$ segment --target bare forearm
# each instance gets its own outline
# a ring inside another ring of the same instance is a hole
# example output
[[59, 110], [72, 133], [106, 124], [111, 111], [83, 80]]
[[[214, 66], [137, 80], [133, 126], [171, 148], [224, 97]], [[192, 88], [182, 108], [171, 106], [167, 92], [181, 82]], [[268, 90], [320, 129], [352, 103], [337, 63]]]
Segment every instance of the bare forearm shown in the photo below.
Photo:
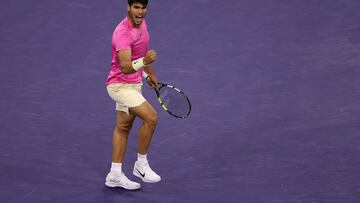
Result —
[[126, 62], [121, 62], [120, 65], [121, 71], [125, 74], [129, 74], [137, 72], [133, 69], [133, 66], [132, 61], [124, 61]]
[[150, 87], [154, 87], [157, 86], [158, 82], [158, 80], [154, 70], [151, 65], [151, 64], [148, 65], [144, 67], [146, 68], [144, 68], [146, 73], [147, 73], [149, 77], [146, 78], [146, 80], [148, 84]]
[[[123, 51], [119, 51], [117, 54], [119, 62], [120, 60], [120, 65], [121, 71], [125, 74], [129, 74], [137, 72], [140, 69], [149, 65], [153, 62], [155, 61], [157, 56], [155, 51], [153, 50], [149, 50], [144, 57], [131, 61], [131, 52], [130, 50], [127, 50]], [[154, 73], [154, 71], [150, 69], [151, 73]]]
[[151, 64], [149, 64], [145, 66], [145, 72], [149, 75], [151, 76], [149, 77], [154, 76], [156, 77], [156, 74]]

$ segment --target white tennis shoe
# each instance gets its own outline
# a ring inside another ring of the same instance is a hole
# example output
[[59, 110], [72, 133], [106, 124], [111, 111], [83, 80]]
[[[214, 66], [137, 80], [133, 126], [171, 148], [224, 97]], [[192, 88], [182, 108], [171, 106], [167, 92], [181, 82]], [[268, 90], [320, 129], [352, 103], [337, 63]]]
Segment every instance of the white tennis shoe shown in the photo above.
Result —
[[134, 167], [133, 174], [138, 177], [141, 178], [143, 182], [151, 183], [155, 183], [160, 181], [161, 179], [161, 177], [152, 170], [149, 165], [148, 162], [142, 163], [138, 161], [136, 161], [134, 165]]
[[105, 185], [109, 187], [120, 187], [124, 188], [128, 190], [135, 190], [140, 188], [142, 186], [138, 183], [130, 180], [123, 174], [125, 173], [117, 173], [111, 172], [106, 176], [106, 180]]

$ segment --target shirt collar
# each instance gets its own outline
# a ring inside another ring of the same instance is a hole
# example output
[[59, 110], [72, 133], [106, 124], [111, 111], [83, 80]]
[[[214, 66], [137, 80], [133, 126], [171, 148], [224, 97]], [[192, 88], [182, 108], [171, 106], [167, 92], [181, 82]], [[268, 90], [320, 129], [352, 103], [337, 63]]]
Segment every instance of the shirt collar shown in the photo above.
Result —
[[[128, 15], [126, 18], [126, 24], [129, 29], [139, 29], [137, 28], [135, 27], [131, 21], [131, 19], [130, 21]], [[142, 24], [141, 26], [140, 24], [139, 30], [140, 29], [141, 29]]]

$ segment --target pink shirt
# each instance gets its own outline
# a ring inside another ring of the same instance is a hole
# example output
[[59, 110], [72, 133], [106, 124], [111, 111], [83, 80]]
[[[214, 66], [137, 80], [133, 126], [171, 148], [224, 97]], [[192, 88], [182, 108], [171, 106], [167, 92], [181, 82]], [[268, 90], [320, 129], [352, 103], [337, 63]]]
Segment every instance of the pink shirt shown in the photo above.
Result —
[[147, 30], [147, 25], [144, 19], [140, 27], [141, 28], [135, 28], [131, 22], [126, 17], [123, 21], [118, 24], [113, 33], [112, 40], [112, 61], [110, 71], [106, 83], [106, 85], [114, 83], [135, 84], [141, 83], [142, 79], [142, 73], [143, 69], [131, 74], [126, 74], [122, 73], [120, 66], [120, 62], [117, 56], [117, 51], [127, 50], [131, 50], [131, 59], [132, 61], [145, 56], [146, 52], [148, 51], [149, 39], [149, 34]]

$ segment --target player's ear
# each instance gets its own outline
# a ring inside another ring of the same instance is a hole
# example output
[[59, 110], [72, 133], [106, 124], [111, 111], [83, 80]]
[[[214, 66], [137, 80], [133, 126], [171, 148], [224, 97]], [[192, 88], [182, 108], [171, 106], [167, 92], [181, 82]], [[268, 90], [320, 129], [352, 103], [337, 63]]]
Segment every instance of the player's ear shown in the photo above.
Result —
[[127, 11], [130, 12], [130, 7], [131, 6], [127, 5]]

